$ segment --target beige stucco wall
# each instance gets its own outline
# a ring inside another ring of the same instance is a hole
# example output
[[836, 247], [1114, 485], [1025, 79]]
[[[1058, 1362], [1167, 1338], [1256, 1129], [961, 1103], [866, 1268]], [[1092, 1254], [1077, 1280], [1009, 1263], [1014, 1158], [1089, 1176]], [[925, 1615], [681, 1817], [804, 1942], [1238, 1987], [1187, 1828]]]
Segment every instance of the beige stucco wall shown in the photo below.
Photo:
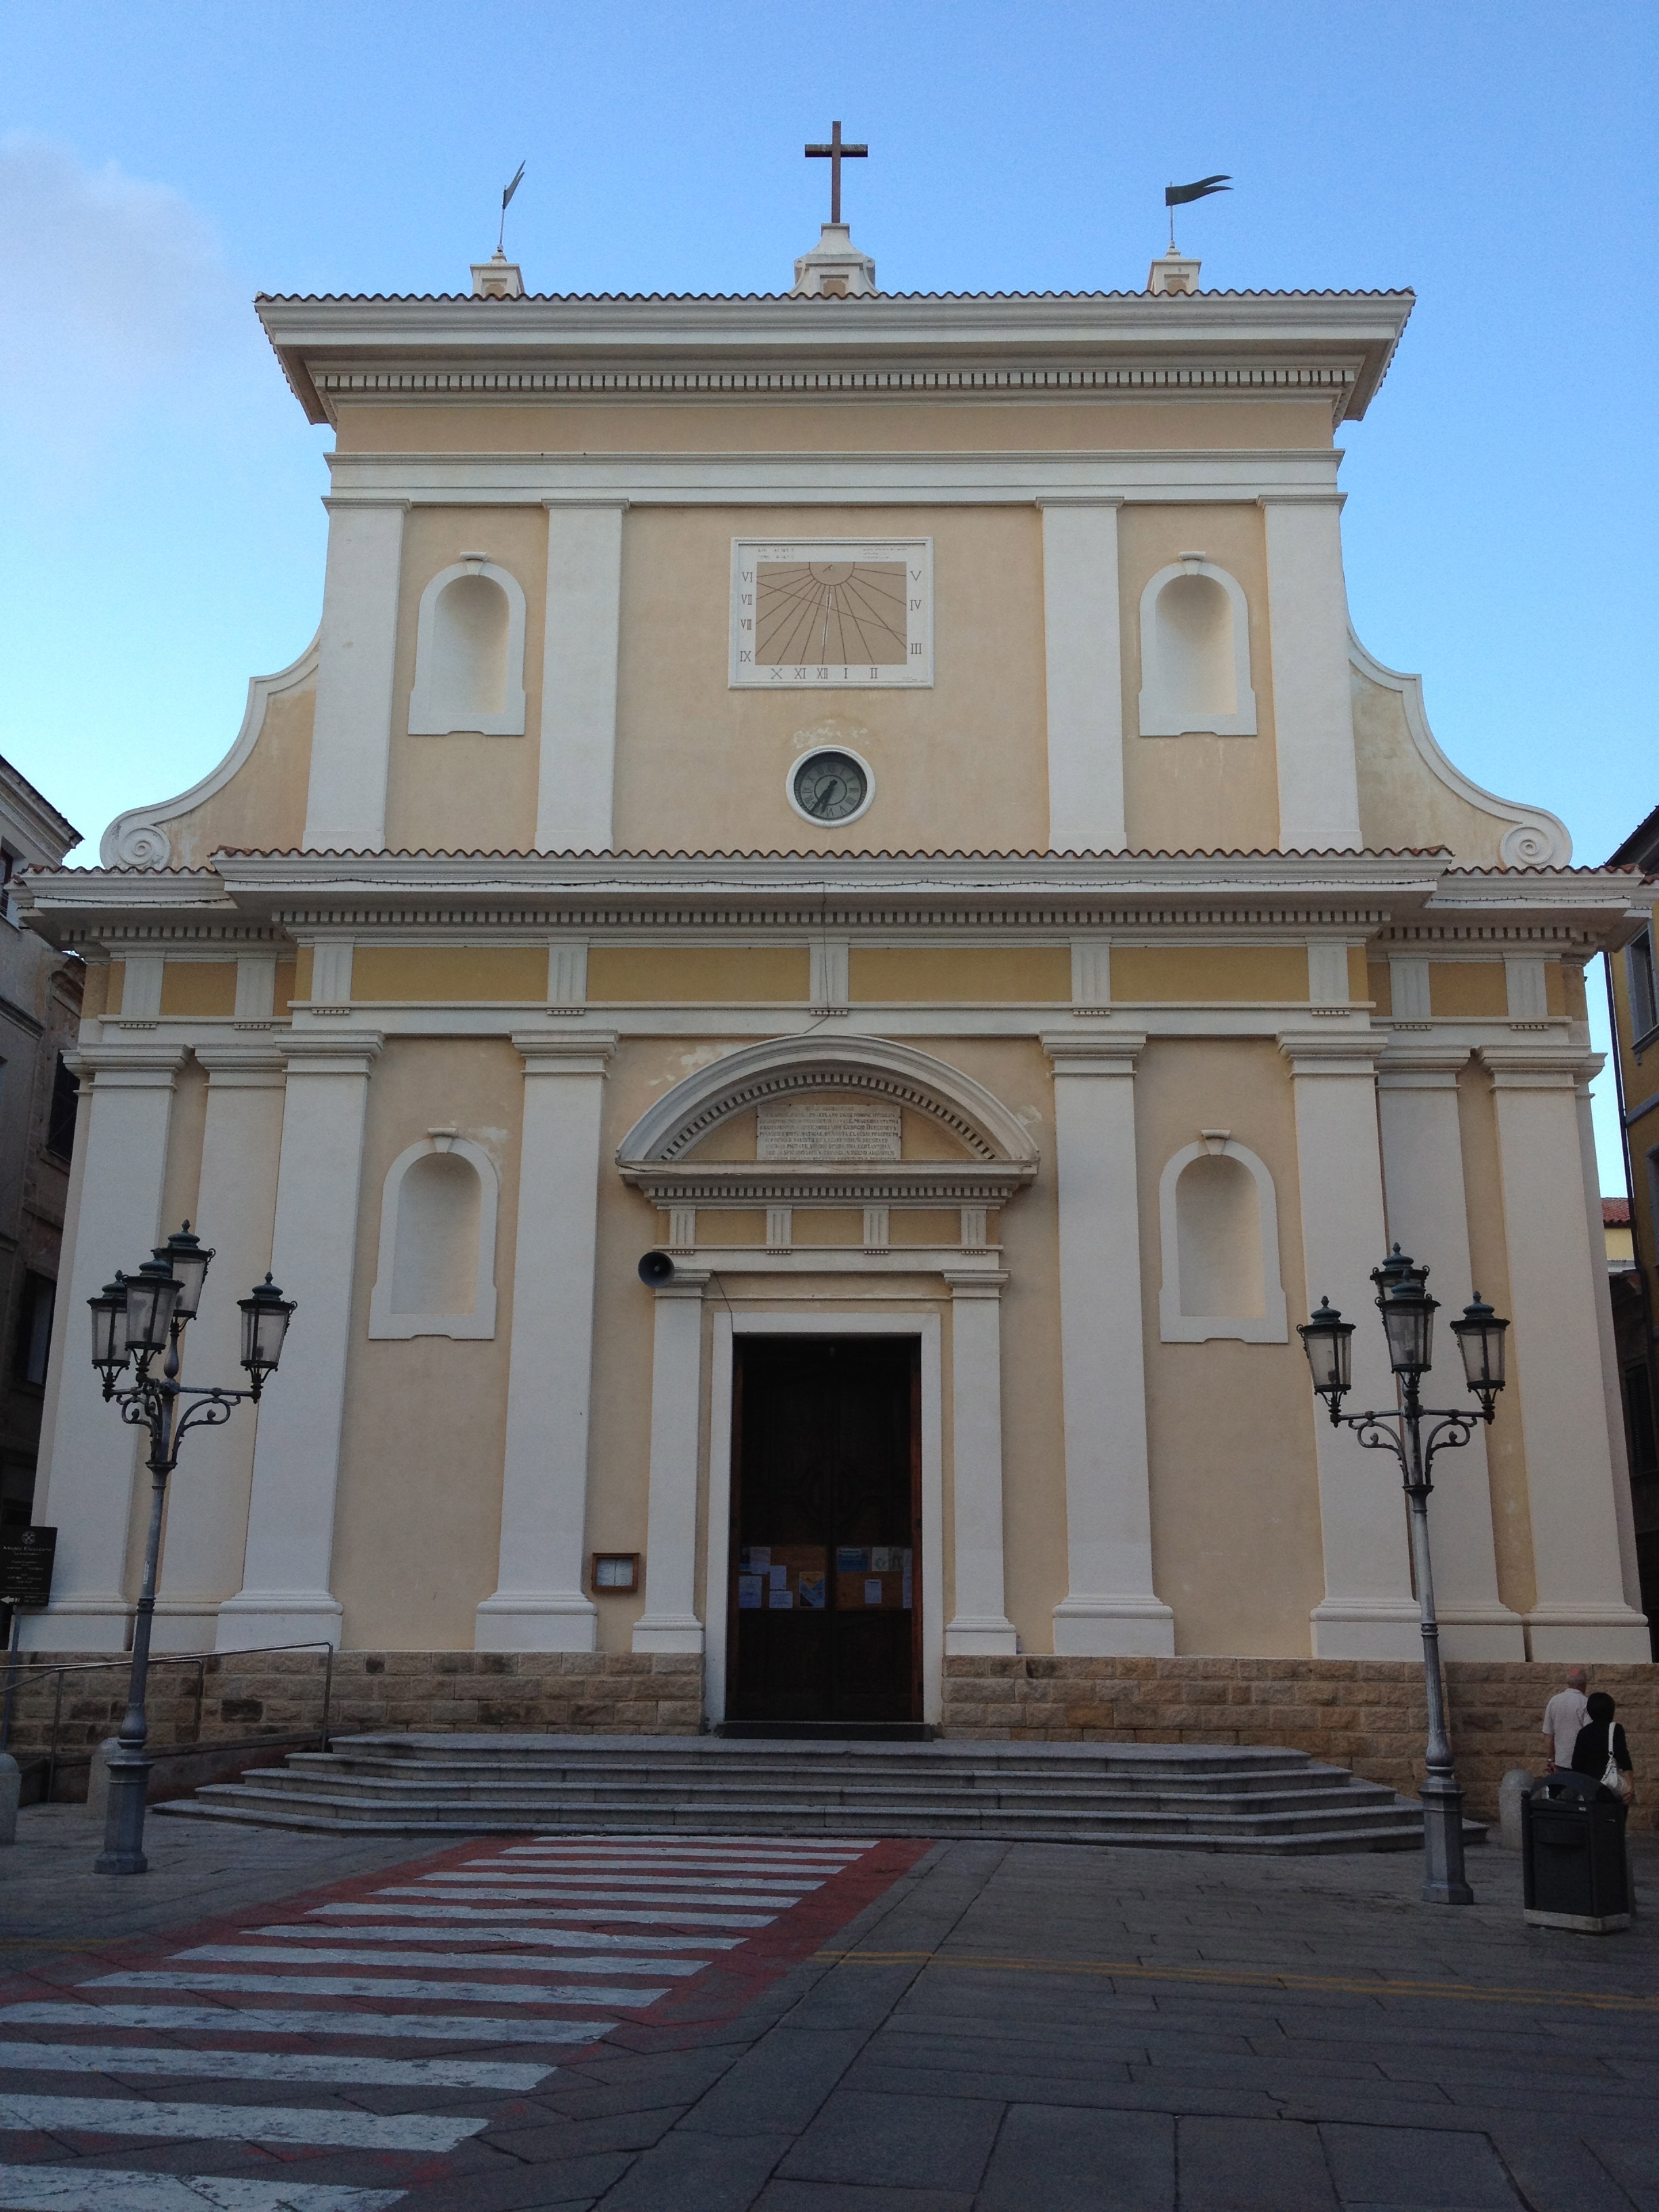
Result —
[[1473, 805], [1434, 773], [1412, 739], [1402, 693], [1375, 683], [1357, 669], [1351, 671], [1362, 841], [1367, 849], [1447, 847], [1464, 865], [1499, 866], [1499, 842], [1510, 823]]
[[[386, 810], [387, 846], [393, 851], [526, 851], [534, 849], [545, 611], [547, 526], [540, 507], [411, 507], [404, 533]], [[481, 550], [516, 578], [526, 598], [523, 682], [526, 699], [525, 735], [490, 738], [477, 733], [411, 736], [408, 731], [410, 698], [416, 674], [418, 608], [426, 585], [468, 550]]]
[[[623, 849], [830, 851], [1027, 849], [1047, 846], [1048, 822], [1041, 520], [1036, 508], [634, 508], [624, 520], [615, 805], [615, 840]], [[811, 696], [728, 688], [731, 543], [763, 525], [779, 538], [931, 535], [934, 542], [935, 684], [929, 689], [820, 692]], [[845, 744], [871, 763], [876, 799], [861, 818], [840, 829], [810, 823], [792, 808], [785, 793], [787, 772], [804, 751], [821, 744]]]
[[558, 396], [544, 400], [339, 401], [337, 445], [342, 453], [596, 453], [772, 452], [1151, 450], [1224, 448], [1328, 449], [1334, 441], [1328, 399], [1114, 398], [1057, 395], [1040, 399], [919, 398], [913, 397], [767, 398], [711, 394], [685, 398]]
[[1291, 1316], [1305, 1311], [1291, 1076], [1273, 1039], [1154, 1039], [1141, 1054], [1136, 1080], [1141, 1249], [1155, 1588], [1175, 1612], [1176, 1652], [1298, 1656], [1310, 1653], [1310, 1615], [1324, 1592], [1312, 1401], [1301, 1344], [1252, 1345], [1222, 1340], [1198, 1345], [1161, 1342], [1158, 1314], [1162, 1273], [1158, 1184], [1166, 1162], [1207, 1127], [1224, 1127], [1266, 1163], [1275, 1183], [1282, 1279]]
[[[343, 1607], [343, 1644], [352, 1648], [471, 1650], [477, 1605], [496, 1588], [523, 1079], [521, 1059], [505, 1039], [392, 1039], [374, 1066], [368, 1086], [344, 1426], [337, 1502], [332, 1588]], [[368, 1340], [368, 1304], [376, 1273], [382, 1188], [392, 1160], [434, 1124], [452, 1122], [493, 1158], [501, 1177], [495, 1259], [497, 1317], [494, 1340]]]
[[[1120, 612], [1122, 647], [1125, 809], [1129, 849], [1154, 851], [1273, 850], [1279, 841], [1264, 520], [1259, 507], [1240, 503], [1164, 506], [1125, 505], [1120, 514]], [[1187, 550], [1197, 550], [1236, 578], [1249, 605], [1251, 682], [1256, 698], [1258, 734], [1252, 738], [1192, 734], [1172, 738], [1142, 738], [1139, 733], [1139, 696], [1142, 683], [1139, 614], [1141, 596], [1150, 578]]]
[[267, 700], [262, 722], [248, 756], [222, 788], [190, 811], [166, 820], [174, 866], [204, 866], [216, 848], [294, 850], [303, 843], [315, 698], [314, 679], [304, 686], [275, 695]]

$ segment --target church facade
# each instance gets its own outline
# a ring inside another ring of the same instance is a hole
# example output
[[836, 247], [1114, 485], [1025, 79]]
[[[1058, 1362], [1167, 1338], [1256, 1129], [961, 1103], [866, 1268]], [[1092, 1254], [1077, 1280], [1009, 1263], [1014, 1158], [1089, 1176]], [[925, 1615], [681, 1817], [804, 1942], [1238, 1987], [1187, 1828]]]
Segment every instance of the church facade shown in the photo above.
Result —
[[1374, 403], [1411, 308], [1408, 294], [1211, 295], [1171, 256], [1139, 295], [892, 297], [834, 226], [784, 295], [738, 298], [530, 297], [499, 257], [465, 298], [263, 298], [258, 311], [300, 405], [336, 431], [321, 627], [301, 659], [252, 685], [240, 735], [201, 785], [112, 823], [97, 869], [31, 877], [32, 924], [88, 959], [82, 1108], [38, 1517], [60, 1528], [55, 1599], [24, 1631], [40, 1650], [119, 1650], [131, 1612], [142, 1471], [86, 1358], [84, 1300], [187, 1216], [216, 1252], [185, 1379], [234, 1374], [234, 1298], [270, 1267], [299, 1309], [264, 1403], [185, 1444], [169, 1504], [156, 1648], [242, 1650], [325, 1637], [356, 1650], [700, 1653], [708, 1722], [930, 1722], [951, 1654], [1413, 1659], [1418, 1621], [1397, 1478], [1317, 1409], [1294, 1325], [1324, 1296], [1356, 1320], [1354, 1405], [1393, 1402], [1368, 1277], [1393, 1241], [1427, 1264], [1444, 1310], [1433, 1387], [1467, 1400], [1444, 1323], [1478, 1291], [1512, 1318], [1510, 1381], [1492, 1428], [1440, 1462], [1431, 1514], [1445, 1648], [1460, 1659], [1645, 1659], [1589, 1127], [1584, 963], [1642, 926], [1639, 877], [1574, 866], [1559, 821], [1474, 786], [1436, 745], [1415, 678], [1381, 666], [1347, 624], [1336, 436]]

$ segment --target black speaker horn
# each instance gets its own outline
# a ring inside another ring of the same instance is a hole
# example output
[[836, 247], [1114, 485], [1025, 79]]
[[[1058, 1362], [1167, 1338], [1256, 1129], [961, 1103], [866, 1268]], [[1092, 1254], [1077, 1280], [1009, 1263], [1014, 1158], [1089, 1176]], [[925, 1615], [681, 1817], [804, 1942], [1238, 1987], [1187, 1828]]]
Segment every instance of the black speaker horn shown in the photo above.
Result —
[[637, 1271], [641, 1282], [649, 1287], [656, 1287], [671, 1280], [675, 1273], [674, 1263], [667, 1253], [653, 1249], [644, 1254], [639, 1261]]

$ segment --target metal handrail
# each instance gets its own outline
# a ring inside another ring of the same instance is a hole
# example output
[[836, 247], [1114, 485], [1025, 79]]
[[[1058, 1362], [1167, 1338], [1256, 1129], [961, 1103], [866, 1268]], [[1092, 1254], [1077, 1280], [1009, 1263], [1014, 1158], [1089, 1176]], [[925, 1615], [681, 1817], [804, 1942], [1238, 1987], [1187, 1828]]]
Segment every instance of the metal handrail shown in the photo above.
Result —
[[[46, 1752], [46, 1774], [43, 1799], [50, 1803], [57, 1778], [64, 1679], [70, 1673], [106, 1670], [123, 1665], [126, 1654], [112, 1655], [108, 1660], [60, 1663], [20, 1669], [17, 1662], [21, 1654], [10, 1652], [3, 1705], [0, 1711], [0, 1753], [9, 1749], [15, 1687], [22, 1671], [34, 1679], [48, 1674], [55, 1676], [52, 1729]], [[322, 1751], [329, 1750], [334, 1645], [326, 1639], [310, 1639], [303, 1642], [201, 1653], [156, 1655], [151, 1666], [194, 1664], [198, 1669], [195, 1735], [189, 1747], [161, 1747], [162, 1750], [199, 1747], [207, 1661], [250, 1658], [288, 1651], [320, 1649], [325, 1654], [323, 1698], [319, 1731]]]

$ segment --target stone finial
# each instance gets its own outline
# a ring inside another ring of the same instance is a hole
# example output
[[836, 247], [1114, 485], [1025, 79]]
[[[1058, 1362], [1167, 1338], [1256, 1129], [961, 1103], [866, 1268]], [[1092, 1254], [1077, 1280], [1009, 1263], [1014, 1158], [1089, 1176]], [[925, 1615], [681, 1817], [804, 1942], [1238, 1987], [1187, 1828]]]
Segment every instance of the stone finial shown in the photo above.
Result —
[[523, 296], [525, 289], [520, 264], [507, 260], [500, 249], [486, 263], [471, 264], [473, 296], [483, 298], [515, 298]]
[[1172, 251], [1153, 260], [1150, 265], [1147, 290], [1156, 295], [1175, 295], [1193, 294], [1198, 291], [1201, 263], [1198, 258], [1182, 256]]
[[877, 291], [874, 260], [853, 246], [848, 226], [839, 222], [823, 223], [818, 245], [794, 261], [795, 278], [792, 289], [794, 295], [848, 297], [873, 295]]

